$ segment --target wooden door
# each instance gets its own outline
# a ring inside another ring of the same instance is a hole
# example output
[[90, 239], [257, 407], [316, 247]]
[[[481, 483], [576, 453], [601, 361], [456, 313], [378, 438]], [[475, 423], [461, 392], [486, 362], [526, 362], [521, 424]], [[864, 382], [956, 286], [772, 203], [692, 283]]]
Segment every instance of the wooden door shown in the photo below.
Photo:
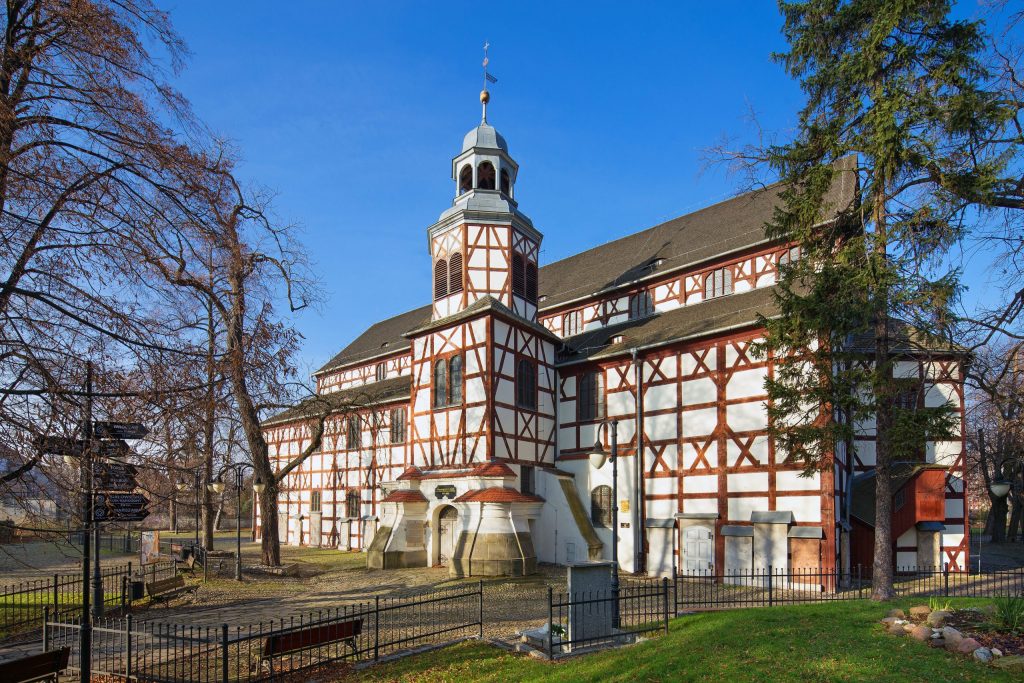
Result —
[[448, 566], [450, 560], [454, 553], [456, 538], [458, 532], [457, 523], [457, 512], [454, 507], [448, 506], [443, 509], [439, 517], [439, 555], [438, 559], [441, 566]]
[[683, 570], [689, 572], [714, 572], [714, 537], [713, 532], [710, 528], [701, 526], [689, 526], [682, 531], [683, 539], [681, 546], [683, 551]]

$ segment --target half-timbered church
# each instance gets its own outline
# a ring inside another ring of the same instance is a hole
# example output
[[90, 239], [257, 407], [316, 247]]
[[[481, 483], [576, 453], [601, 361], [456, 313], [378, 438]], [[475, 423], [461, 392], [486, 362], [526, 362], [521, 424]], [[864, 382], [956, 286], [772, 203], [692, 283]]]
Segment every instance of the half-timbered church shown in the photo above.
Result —
[[[661, 574], [675, 569], [738, 572], [764, 567], [832, 570], [871, 563], [874, 521], [873, 425], [860, 424], [856, 441], [835, 453], [833, 466], [807, 477], [768, 438], [765, 381], [773, 373], [773, 358], [754, 355], [752, 345], [763, 333], [757, 315], [771, 316], [777, 266], [799, 256], [798, 248], [766, 240], [764, 228], [778, 199], [778, 187], [736, 197], [556, 262], [540, 263], [542, 233], [521, 209], [516, 184], [520, 170], [505, 139], [487, 122], [487, 90], [481, 93], [483, 120], [466, 134], [451, 166], [455, 199], [426, 230], [433, 279], [422, 284], [427, 305], [375, 323], [315, 373], [319, 401], [333, 405], [320, 449], [289, 474], [280, 490], [279, 534], [284, 543], [365, 551], [369, 567], [447, 566], [452, 576], [529, 574], [540, 562], [564, 564], [610, 557], [614, 533], [623, 570]], [[924, 454], [895, 468], [893, 530], [898, 565], [967, 566], [963, 442], [931, 442]], [[954, 352], [919, 355], [907, 339], [897, 371], [913, 381], [921, 406], [951, 402], [963, 412], [961, 358]], [[309, 403], [271, 417], [264, 426], [272, 454], [283, 465], [310, 443]], [[854, 201], [857, 179], [851, 165], [833, 187], [829, 203], [838, 210]], [[613, 489], [612, 462], [596, 469], [588, 456], [598, 441], [608, 450], [617, 440], [617, 489]]]

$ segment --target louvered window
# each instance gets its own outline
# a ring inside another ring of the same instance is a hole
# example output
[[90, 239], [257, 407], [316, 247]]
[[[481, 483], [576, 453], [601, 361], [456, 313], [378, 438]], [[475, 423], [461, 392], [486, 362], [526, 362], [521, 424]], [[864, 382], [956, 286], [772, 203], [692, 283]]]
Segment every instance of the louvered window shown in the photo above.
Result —
[[604, 414], [604, 406], [602, 380], [602, 373], [598, 371], [584, 372], [579, 378], [578, 399], [579, 421], [591, 421], [603, 418]]
[[448, 290], [448, 271], [447, 262], [443, 259], [439, 259], [435, 262], [434, 271], [434, 298], [439, 299], [447, 296]]
[[527, 262], [525, 268], [525, 295], [528, 300], [535, 303], [538, 296], [538, 273], [536, 265], [532, 262]]
[[652, 315], [654, 311], [653, 301], [650, 292], [643, 291], [638, 293], [630, 295], [629, 304], [629, 319], [634, 320], [646, 317]]
[[727, 267], [715, 270], [706, 274], [705, 279], [705, 299], [709, 299], [726, 295], [732, 294], [733, 290], [732, 273], [732, 269]]
[[404, 443], [406, 439], [406, 412], [405, 408], [397, 408], [390, 411], [390, 442], [393, 444]]
[[578, 311], [571, 311], [565, 314], [562, 321], [562, 337], [568, 337], [578, 334], [581, 330], [581, 312], [577, 310]]
[[513, 293], [518, 295], [523, 296], [525, 292], [525, 260], [521, 254], [514, 252], [512, 256], [512, 289]]
[[448, 364], [446, 359], [439, 359], [434, 363], [433, 382], [433, 388], [434, 394], [433, 399], [433, 404], [435, 408], [442, 407], [447, 405], [448, 393]]
[[591, 520], [594, 526], [609, 528], [612, 526], [612, 491], [610, 486], [602, 485], [593, 489], [591, 495]]
[[448, 294], [454, 294], [463, 291], [463, 256], [459, 251], [450, 256], [448, 265], [449, 275], [449, 281]]
[[537, 405], [537, 367], [533, 362], [527, 359], [522, 359], [517, 363], [516, 384], [516, 402], [519, 407], [530, 409], [536, 409]]

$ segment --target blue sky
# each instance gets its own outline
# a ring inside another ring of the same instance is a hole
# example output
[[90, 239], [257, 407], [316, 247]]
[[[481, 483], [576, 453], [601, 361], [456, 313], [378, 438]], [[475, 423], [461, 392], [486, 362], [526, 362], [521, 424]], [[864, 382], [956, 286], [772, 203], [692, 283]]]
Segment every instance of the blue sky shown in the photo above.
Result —
[[763, 129], [788, 137], [801, 101], [799, 89], [770, 58], [771, 51], [785, 49], [775, 2], [568, 3], [510, 2], [499, 3], [205, 2], [179, 0], [165, 6], [193, 54], [177, 84], [209, 127], [235, 142], [243, 156], [242, 175], [276, 191], [276, 212], [282, 219], [299, 224], [326, 295], [322, 308], [297, 315], [295, 323], [306, 338], [300, 369], [313, 371], [374, 321], [429, 303], [430, 271], [425, 230], [451, 202], [454, 192], [449, 160], [460, 151], [462, 136], [479, 122], [482, 44], [489, 40], [494, 85], [488, 119], [505, 137], [520, 168], [516, 192], [520, 207], [544, 235], [541, 258], [545, 264], [727, 198], [740, 188], [741, 179], [705, 162], [710, 147], [728, 137], [736, 145], [755, 140], [751, 109]]

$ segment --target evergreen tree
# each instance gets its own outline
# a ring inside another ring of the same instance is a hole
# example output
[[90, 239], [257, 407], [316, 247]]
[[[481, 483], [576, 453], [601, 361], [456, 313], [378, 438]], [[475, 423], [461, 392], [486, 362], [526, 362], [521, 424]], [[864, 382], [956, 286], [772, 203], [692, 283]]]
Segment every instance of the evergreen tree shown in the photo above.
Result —
[[986, 75], [980, 60], [984, 37], [979, 23], [951, 20], [946, 0], [811, 0], [780, 3], [789, 51], [775, 56], [801, 85], [806, 97], [794, 142], [765, 149], [770, 168], [783, 180], [782, 201], [766, 231], [769, 237], [799, 244], [802, 257], [782, 269], [776, 298], [780, 315], [764, 320], [768, 332], [762, 350], [781, 361], [768, 385], [770, 428], [779, 449], [810, 470], [833, 467], [832, 454], [851, 448], [856, 431], [874, 429], [876, 470], [875, 537], [872, 598], [893, 598], [892, 469], [895, 462], [918, 459], [928, 441], [956, 437], [959, 419], [950, 405], [918, 409], [924, 402], [906, 393], [922, 389], [901, 376], [899, 360], [951, 345], [953, 318], [951, 307], [959, 293], [958, 271], [948, 265], [947, 250], [961, 238], [968, 215], [964, 195], [987, 195], [1003, 161], [970, 154], [972, 143], [1003, 124], [1009, 114], [985, 85]]

